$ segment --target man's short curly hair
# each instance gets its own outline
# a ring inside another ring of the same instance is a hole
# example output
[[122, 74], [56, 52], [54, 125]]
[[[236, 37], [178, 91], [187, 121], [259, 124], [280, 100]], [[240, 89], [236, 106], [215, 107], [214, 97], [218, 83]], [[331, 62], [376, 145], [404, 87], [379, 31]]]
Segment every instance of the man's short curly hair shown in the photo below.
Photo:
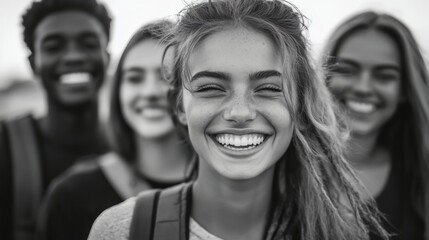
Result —
[[62, 11], [72, 10], [76, 10], [85, 12], [96, 18], [101, 24], [106, 34], [108, 41], [110, 37], [110, 25], [112, 20], [107, 9], [104, 5], [100, 3], [96, 0], [41, 0], [39, 1], [34, 1], [31, 5], [22, 16], [22, 25], [24, 29], [23, 32], [24, 41], [31, 52], [33, 52], [34, 44], [34, 32], [38, 24], [48, 15]]

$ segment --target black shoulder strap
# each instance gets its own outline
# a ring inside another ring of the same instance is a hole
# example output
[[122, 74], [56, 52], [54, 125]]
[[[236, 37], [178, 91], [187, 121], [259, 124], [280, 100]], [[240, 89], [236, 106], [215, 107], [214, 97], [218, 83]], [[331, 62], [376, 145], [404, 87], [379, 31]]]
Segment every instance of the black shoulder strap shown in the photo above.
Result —
[[188, 235], [188, 216], [189, 218], [188, 205], [189, 197], [192, 184], [190, 183], [185, 183], [171, 188], [166, 189], [162, 191], [159, 199], [155, 225], [154, 226], [154, 240], [186, 240]]
[[144, 192], [138, 196], [132, 219], [130, 231], [130, 240], [184, 240], [188, 239], [189, 207], [188, 208], [191, 192], [192, 183], [184, 183], [161, 191], [157, 190], [152, 190], [148, 192]]
[[427, 181], [429, 178], [428, 176], [426, 176], [422, 178], [426, 180], [424, 186], [424, 210], [425, 208], [424, 221], [425, 225], [423, 226], [425, 227], [424, 238], [425, 240], [429, 240], [429, 182]]
[[160, 191], [161, 190], [148, 190], [138, 194], [132, 218], [130, 229], [130, 233], [129, 240], [151, 240], [153, 237], [153, 229], [152, 225], [154, 221], [153, 220], [153, 216], [156, 216], [156, 208]]
[[14, 235], [16, 240], [23, 239], [27, 239], [34, 233], [38, 210], [40, 206], [42, 195], [42, 183], [40, 163], [40, 157], [37, 144], [37, 139], [34, 130], [34, 124], [31, 116], [27, 116], [14, 121], [7, 121], [5, 125], [9, 135], [11, 150], [13, 173], [13, 189], [14, 206], [13, 210], [14, 216]]

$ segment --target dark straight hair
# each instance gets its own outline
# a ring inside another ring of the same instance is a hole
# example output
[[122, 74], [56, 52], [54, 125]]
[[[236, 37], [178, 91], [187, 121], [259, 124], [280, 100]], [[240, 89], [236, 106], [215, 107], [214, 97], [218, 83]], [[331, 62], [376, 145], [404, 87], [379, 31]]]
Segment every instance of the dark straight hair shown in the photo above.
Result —
[[336, 28], [330, 38], [323, 54], [323, 63], [326, 73], [326, 79], [328, 86], [331, 66], [336, 63], [336, 57], [341, 44], [355, 32], [373, 29], [385, 33], [395, 41], [400, 51], [402, 71], [401, 90], [404, 97], [393, 116], [382, 128], [378, 143], [388, 148], [394, 161], [399, 165], [405, 182], [410, 185], [406, 189], [406, 196], [412, 204], [412, 211], [423, 220], [426, 218], [426, 231], [429, 231], [429, 176], [429, 78], [428, 72], [420, 50], [416, 41], [410, 30], [398, 19], [390, 15], [368, 11], [353, 16]]
[[158, 21], [152, 22], [140, 28], [132, 37], [126, 46], [120, 58], [114, 75], [111, 93], [110, 115], [109, 119], [110, 129], [111, 133], [109, 137], [110, 142], [114, 150], [126, 161], [131, 162], [135, 160], [136, 154], [135, 132], [129, 125], [124, 118], [123, 112], [121, 108], [120, 96], [120, 88], [122, 80], [122, 65], [129, 51], [140, 42], [151, 39], [160, 41], [161, 42], [168, 40], [169, 34], [174, 25], [174, 23], [168, 20], [162, 20]]

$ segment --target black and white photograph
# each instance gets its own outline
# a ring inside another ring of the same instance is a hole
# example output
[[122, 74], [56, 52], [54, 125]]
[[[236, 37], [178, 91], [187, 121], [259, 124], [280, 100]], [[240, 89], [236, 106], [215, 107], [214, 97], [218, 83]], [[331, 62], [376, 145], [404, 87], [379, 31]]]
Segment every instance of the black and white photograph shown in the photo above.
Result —
[[0, 240], [429, 240], [429, 0], [419, 0], [153, 0], [1, 0], [0, 5], [0, 126]]

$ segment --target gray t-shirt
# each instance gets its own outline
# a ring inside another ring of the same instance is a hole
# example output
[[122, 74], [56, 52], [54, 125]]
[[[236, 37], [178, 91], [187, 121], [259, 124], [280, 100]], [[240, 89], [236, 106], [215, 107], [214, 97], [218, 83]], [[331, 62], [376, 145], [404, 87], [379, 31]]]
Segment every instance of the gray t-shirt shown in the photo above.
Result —
[[[136, 201], [136, 197], [132, 197], [122, 203], [110, 208], [106, 210], [97, 218], [92, 227], [88, 240], [128, 240], [131, 222], [132, 217]], [[223, 240], [213, 235], [207, 231], [194, 220], [191, 217], [190, 222], [190, 227], [189, 231], [190, 240]]]

